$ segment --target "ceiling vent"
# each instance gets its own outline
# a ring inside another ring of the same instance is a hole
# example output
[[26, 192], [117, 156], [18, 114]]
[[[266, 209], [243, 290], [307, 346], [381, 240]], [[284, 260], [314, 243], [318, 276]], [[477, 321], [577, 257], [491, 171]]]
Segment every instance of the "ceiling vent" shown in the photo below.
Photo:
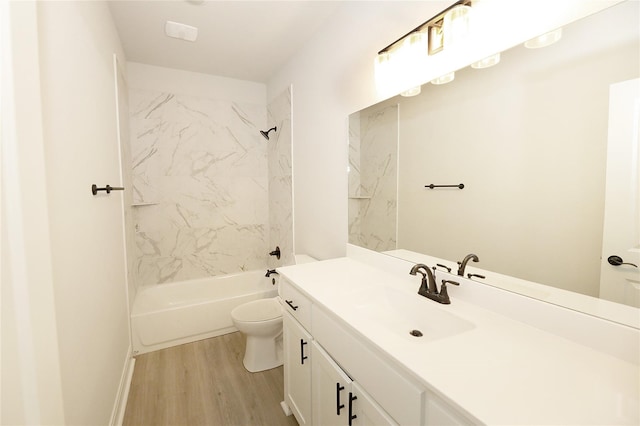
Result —
[[196, 40], [198, 32], [198, 28], [191, 26], [171, 21], [166, 21], [165, 32], [167, 36], [192, 42]]

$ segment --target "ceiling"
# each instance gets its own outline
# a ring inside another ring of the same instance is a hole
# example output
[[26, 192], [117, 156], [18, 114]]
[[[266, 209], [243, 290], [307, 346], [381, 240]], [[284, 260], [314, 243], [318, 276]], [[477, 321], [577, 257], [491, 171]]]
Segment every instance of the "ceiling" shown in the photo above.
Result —
[[[125, 51], [128, 61], [265, 83], [281, 67], [300, 49], [340, 6], [340, 1], [263, 1], [170, 0], [160, 1], [138, 0], [127, 1], [109, 0], [109, 6]], [[163, 31], [167, 20], [198, 27], [198, 40], [191, 42], [167, 37]]]

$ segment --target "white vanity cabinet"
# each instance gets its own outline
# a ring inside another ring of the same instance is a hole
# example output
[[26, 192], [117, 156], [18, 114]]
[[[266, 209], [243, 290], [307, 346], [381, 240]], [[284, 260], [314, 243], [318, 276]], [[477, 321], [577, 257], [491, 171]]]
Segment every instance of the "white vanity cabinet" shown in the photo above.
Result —
[[291, 410], [301, 426], [312, 424], [311, 417], [311, 347], [312, 337], [292, 315], [285, 311], [283, 315], [283, 341], [285, 402]]
[[376, 426], [382, 426], [397, 425], [369, 395], [343, 371], [318, 343], [314, 341], [312, 347], [313, 360], [312, 367], [312, 405], [313, 425], [318, 426], [355, 426], [359, 425]]
[[425, 425], [438, 424], [457, 425], [472, 424], [451, 407], [426, 391], [413, 377], [401, 371], [381, 352], [370, 345], [365, 338], [354, 333], [350, 328], [298, 290], [284, 278], [280, 279], [280, 295], [284, 303], [283, 313], [285, 402], [294, 414], [300, 425], [331, 426]]
[[281, 279], [279, 292], [283, 303], [283, 341], [285, 401], [301, 426], [313, 424], [312, 420], [311, 389], [312, 359], [311, 348], [312, 337], [309, 331], [311, 327], [311, 301], [285, 280]]

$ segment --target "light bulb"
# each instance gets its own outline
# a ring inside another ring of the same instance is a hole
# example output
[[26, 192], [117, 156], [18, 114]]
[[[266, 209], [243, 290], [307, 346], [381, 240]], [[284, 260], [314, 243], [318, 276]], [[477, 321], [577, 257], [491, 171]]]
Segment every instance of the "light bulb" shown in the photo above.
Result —
[[479, 69], [488, 68], [497, 64], [500, 62], [500, 53], [495, 53], [497, 54], [492, 55], [481, 60], [473, 63], [472, 62], [471, 67], [475, 69]]
[[431, 83], [435, 85], [440, 85], [448, 83], [454, 80], [455, 76], [455, 72], [450, 72], [452, 73], [445, 74], [435, 79], [431, 80]]
[[555, 30], [544, 34], [543, 34], [528, 41], [524, 44], [526, 48], [533, 49], [545, 47], [553, 44], [560, 40], [562, 36], [562, 27]]

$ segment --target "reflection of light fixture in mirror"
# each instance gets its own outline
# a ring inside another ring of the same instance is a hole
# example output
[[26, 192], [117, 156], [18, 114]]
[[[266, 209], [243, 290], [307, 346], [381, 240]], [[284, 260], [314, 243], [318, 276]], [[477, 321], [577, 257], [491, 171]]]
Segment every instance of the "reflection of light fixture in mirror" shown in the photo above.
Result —
[[532, 49], [545, 47], [555, 43], [561, 39], [562, 35], [562, 27], [555, 30], [547, 33], [546, 33], [527, 41], [524, 44], [526, 48]]
[[431, 81], [432, 84], [436, 85], [440, 85], [448, 83], [454, 80], [455, 76], [455, 72], [450, 72], [432, 80]]
[[469, 5], [460, 4], [454, 6], [444, 14], [442, 33], [443, 31], [443, 44], [445, 48], [454, 44], [465, 38], [469, 32], [469, 19], [471, 8]]
[[400, 93], [401, 96], [406, 97], [410, 97], [419, 95], [421, 92], [421, 86], [417, 86], [412, 88], [411, 88]]
[[475, 69], [479, 69], [488, 68], [497, 64], [500, 62], [500, 52], [495, 54], [478, 61], [471, 64], [471, 67]]

